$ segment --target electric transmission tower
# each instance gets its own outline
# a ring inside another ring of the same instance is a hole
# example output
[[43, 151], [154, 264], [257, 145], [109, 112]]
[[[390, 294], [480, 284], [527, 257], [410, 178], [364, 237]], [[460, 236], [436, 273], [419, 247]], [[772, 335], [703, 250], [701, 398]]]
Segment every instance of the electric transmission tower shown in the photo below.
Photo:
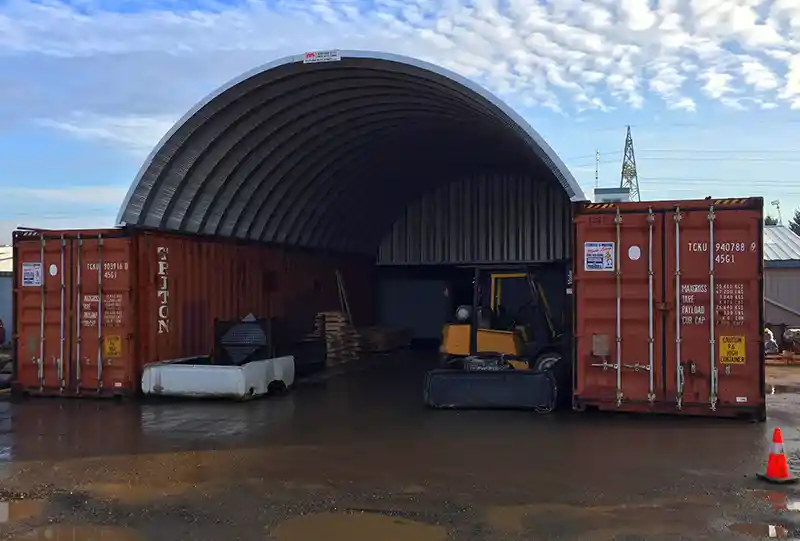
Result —
[[641, 201], [638, 179], [633, 140], [630, 126], [627, 126], [627, 131], [624, 150], [624, 155], [622, 163], [621, 174], [620, 187], [628, 187], [631, 200], [637, 201]]

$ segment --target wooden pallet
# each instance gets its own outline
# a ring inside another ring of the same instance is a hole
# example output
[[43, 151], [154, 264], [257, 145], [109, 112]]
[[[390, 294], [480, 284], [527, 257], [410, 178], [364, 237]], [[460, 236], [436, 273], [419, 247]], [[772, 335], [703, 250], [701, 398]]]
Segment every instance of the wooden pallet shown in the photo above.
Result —
[[800, 353], [796, 353], [789, 351], [784, 351], [783, 353], [777, 354], [767, 354], [765, 357], [765, 361], [767, 365], [787, 366], [796, 365], [800, 365]]
[[359, 356], [358, 339], [358, 334], [349, 322], [347, 316], [342, 312], [329, 311], [317, 314], [315, 324], [318, 334], [325, 337], [327, 350], [326, 365], [330, 367], [356, 360]]
[[377, 327], [369, 327], [357, 329], [350, 324], [346, 315], [342, 312], [331, 311], [318, 313], [315, 319], [315, 335], [325, 338], [327, 349], [326, 365], [331, 367], [363, 358], [369, 354], [387, 352], [409, 346], [411, 339], [411, 332], [406, 329], [389, 329]]

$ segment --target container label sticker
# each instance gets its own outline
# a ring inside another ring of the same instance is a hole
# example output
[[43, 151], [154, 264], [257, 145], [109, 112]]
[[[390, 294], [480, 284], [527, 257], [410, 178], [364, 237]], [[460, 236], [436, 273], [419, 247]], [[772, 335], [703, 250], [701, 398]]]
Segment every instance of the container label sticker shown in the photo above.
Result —
[[722, 364], [745, 364], [745, 336], [720, 336], [719, 357], [720, 357], [719, 362]]
[[306, 64], [322, 63], [327, 62], [336, 62], [341, 60], [341, 53], [337, 50], [325, 50], [319, 51], [308, 52], [304, 54], [303, 63]]
[[42, 263], [38, 262], [33, 263], [22, 263], [22, 287], [41, 287], [43, 274]]
[[122, 344], [121, 336], [117, 335], [110, 335], [105, 337], [104, 338], [104, 357], [113, 358], [117, 358], [121, 356]]
[[615, 242], [584, 242], [584, 271], [614, 271], [615, 267], [614, 255], [615, 255]]

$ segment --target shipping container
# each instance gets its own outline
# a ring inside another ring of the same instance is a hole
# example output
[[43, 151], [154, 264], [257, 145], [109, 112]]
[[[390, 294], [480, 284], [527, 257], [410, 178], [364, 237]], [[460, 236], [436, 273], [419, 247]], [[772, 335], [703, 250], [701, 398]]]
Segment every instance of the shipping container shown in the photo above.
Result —
[[575, 203], [574, 212], [576, 255], [574, 262], [574, 307], [575, 359], [573, 403], [576, 410], [594, 407], [603, 410], [676, 413], [701, 416], [765, 418], [763, 283], [763, 200], [759, 198], [715, 200], [606, 203]]
[[15, 389], [33, 393], [68, 395], [86, 394], [103, 395], [130, 394], [138, 391], [143, 364], [171, 359], [210, 354], [214, 344], [214, 320], [236, 320], [251, 314], [258, 318], [276, 318], [285, 337], [297, 338], [313, 329], [313, 317], [316, 312], [340, 308], [336, 271], [340, 271], [356, 325], [370, 325], [373, 317], [374, 261], [368, 257], [305, 252], [281, 247], [135, 229], [121, 228], [104, 230], [60, 231], [17, 231], [14, 235], [14, 313]]

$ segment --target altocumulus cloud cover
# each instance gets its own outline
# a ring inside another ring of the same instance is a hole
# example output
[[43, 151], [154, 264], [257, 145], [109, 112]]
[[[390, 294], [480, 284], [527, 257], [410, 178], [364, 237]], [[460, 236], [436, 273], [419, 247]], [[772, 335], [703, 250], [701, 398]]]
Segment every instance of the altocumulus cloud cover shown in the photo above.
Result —
[[312, 49], [370, 49], [405, 54], [447, 67], [484, 85], [526, 116], [567, 162], [588, 192], [594, 186], [594, 149], [602, 150], [601, 175], [604, 185], [618, 182], [625, 123], [634, 125], [643, 190], [649, 197], [683, 197], [734, 192], [782, 198], [786, 206], [800, 204], [800, 187], [792, 176], [800, 103], [800, 0], [405, 0], [150, 1], [100, 0], [57, 1], [0, 0], [0, 155], [6, 172], [0, 178], [0, 243], [11, 227], [21, 222], [51, 226], [111, 224], [122, 197], [148, 151], [184, 112], [223, 82], [275, 58]]

